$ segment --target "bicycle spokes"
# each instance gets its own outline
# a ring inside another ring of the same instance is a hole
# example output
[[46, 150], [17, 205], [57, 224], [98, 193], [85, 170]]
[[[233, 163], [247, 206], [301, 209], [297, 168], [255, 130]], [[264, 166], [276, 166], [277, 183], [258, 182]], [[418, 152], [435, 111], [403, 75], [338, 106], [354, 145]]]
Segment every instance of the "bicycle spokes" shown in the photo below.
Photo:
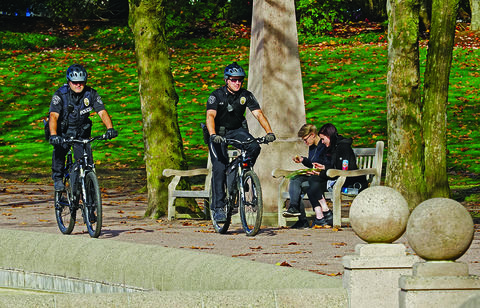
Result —
[[261, 222], [263, 214], [263, 205], [260, 184], [258, 177], [253, 170], [248, 170], [250, 171], [245, 172], [242, 183], [243, 187], [243, 192], [242, 196], [240, 200], [240, 216], [244, 230], [250, 236], [257, 234], [260, 229]]

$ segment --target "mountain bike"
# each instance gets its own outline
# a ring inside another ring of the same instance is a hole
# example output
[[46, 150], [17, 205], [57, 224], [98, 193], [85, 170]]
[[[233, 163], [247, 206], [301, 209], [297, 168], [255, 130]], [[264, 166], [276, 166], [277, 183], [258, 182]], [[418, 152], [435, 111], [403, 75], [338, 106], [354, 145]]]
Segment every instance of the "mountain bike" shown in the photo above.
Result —
[[[60, 230], [63, 234], [70, 234], [73, 230], [75, 225], [77, 210], [81, 210], [82, 215], [89, 234], [93, 238], [98, 238], [101, 232], [102, 224], [102, 206], [100, 189], [94, 165], [88, 162], [87, 144], [97, 140], [106, 140], [105, 135], [101, 135], [92, 138], [82, 139], [67, 138], [62, 141], [69, 144], [70, 148], [67, 154], [63, 182], [65, 186], [65, 191], [55, 191], [55, 195], [54, 199], [55, 205], [55, 213], [58, 226]], [[73, 162], [72, 157], [73, 145], [77, 143], [82, 145], [83, 154], [81, 158]]]
[[[225, 139], [226, 145], [233, 145], [239, 150], [240, 154], [229, 163], [226, 168], [225, 195], [225, 211], [228, 219], [224, 222], [219, 222], [215, 221], [212, 208], [210, 214], [213, 225], [217, 233], [224, 234], [226, 233], [231, 223], [231, 218], [235, 211], [239, 211], [242, 226], [247, 236], [254, 236], [259, 232], [262, 220], [263, 212], [263, 207], [262, 192], [259, 179], [253, 168], [251, 159], [247, 155], [244, 149], [246, 144], [256, 141], [260, 144], [267, 143], [264, 137], [261, 137], [242, 142], [234, 139]], [[210, 196], [210, 204], [213, 204], [212, 196]]]

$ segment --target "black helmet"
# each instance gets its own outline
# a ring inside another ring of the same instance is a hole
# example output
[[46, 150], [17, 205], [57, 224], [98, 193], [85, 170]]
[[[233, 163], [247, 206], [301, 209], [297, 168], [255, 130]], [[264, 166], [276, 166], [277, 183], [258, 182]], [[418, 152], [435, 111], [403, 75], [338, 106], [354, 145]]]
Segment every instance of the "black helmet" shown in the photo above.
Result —
[[87, 72], [82, 65], [76, 64], [72, 64], [67, 70], [66, 76], [67, 80], [67, 81], [82, 82], [87, 82], [87, 78], [88, 76]]
[[232, 62], [234, 63], [228, 65], [225, 69], [224, 74], [224, 79], [228, 79], [230, 77], [245, 77], [246, 75], [244, 69], [235, 62]]

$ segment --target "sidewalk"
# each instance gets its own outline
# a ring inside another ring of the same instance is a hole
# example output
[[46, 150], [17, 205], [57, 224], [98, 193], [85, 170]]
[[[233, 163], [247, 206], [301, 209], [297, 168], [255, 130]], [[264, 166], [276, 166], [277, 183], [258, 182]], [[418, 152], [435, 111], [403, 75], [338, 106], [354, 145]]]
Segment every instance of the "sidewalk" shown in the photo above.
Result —
[[[297, 230], [264, 226], [256, 237], [247, 237], [239, 225], [232, 225], [226, 235], [216, 234], [209, 220], [178, 220], [171, 222], [162, 220], [156, 221], [143, 218], [146, 203], [146, 195], [108, 189], [102, 193], [104, 212], [104, 225], [100, 239], [105, 239], [153, 245], [189, 250], [198, 250], [204, 252], [266, 263], [292, 267], [324, 275], [337, 276], [343, 274], [342, 257], [354, 253], [355, 245], [363, 242], [354, 233], [350, 227], [336, 231], [329, 229], [311, 229]], [[57, 227], [53, 207], [53, 187], [37, 184], [7, 182], [0, 178], [0, 228], [51, 233], [60, 233]], [[480, 247], [479, 225], [476, 225], [475, 239], [467, 253], [458, 260], [469, 263], [470, 274], [480, 275], [479, 255]], [[89, 237], [81, 217], [71, 236]], [[408, 245], [405, 235], [396, 242]]]

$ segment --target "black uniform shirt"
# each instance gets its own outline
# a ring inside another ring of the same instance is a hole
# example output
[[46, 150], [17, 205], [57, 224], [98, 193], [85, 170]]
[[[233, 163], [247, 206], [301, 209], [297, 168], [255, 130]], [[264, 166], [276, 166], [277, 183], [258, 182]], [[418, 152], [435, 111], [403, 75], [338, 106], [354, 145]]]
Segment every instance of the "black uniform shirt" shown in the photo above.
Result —
[[237, 129], [242, 127], [242, 123], [245, 119], [245, 111], [247, 106], [252, 111], [260, 109], [259, 103], [251, 92], [242, 88], [237, 93], [233, 94], [228, 91], [226, 86], [224, 86], [211, 93], [207, 103], [207, 110], [216, 110], [217, 114], [215, 118], [215, 126], [218, 133], [218, 128], [222, 126], [229, 130]]
[[49, 111], [59, 113], [59, 122], [61, 122], [66, 113], [65, 107], [72, 103], [74, 107], [73, 111], [69, 116], [69, 127], [77, 127], [86, 122], [90, 114], [94, 109], [97, 113], [105, 109], [102, 99], [95, 90], [87, 86], [86, 85], [83, 92], [79, 94], [73, 92], [68, 85], [64, 85], [56, 91], [51, 100]]

